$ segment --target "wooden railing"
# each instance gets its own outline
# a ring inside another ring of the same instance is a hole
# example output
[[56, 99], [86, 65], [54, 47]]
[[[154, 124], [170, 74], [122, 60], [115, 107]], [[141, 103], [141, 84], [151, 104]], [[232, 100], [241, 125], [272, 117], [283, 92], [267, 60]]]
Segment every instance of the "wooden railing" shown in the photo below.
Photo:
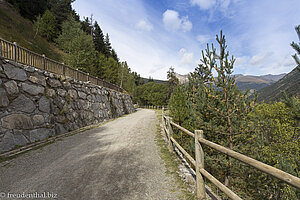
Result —
[[[236, 159], [261, 171], [279, 179], [288, 184], [296, 188], [300, 189], [300, 180], [299, 178], [273, 167], [256, 160], [249, 157], [217, 144], [205, 139], [202, 130], [197, 130], [193, 133], [186, 129], [173, 122], [171, 117], [169, 117], [164, 114], [164, 109], [162, 109], [162, 118], [163, 130], [168, 142], [168, 147], [171, 152], [174, 150], [172, 145], [175, 145], [188, 160], [194, 165], [196, 173], [196, 190], [195, 192], [198, 199], [206, 199], [205, 186], [203, 176], [206, 178], [230, 198], [236, 200], [241, 200], [241, 198], [236, 194], [224, 185], [219, 181], [212, 175], [204, 169], [204, 159], [205, 161], [203, 150], [201, 144], [206, 145], [226, 155]], [[177, 128], [188, 135], [195, 139], [195, 158], [194, 158], [184, 150], [174, 138], [173, 135], [173, 127]]]
[[84, 72], [77, 69], [72, 68], [68, 66], [63, 63], [60, 63], [49, 58], [44, 55], [40, 55], [27, 49], [17, 45], [17, 43], [12, 43], [0, 38], [0, 57], [14, 61], [18, 63], [31, 66], [40, 69], [50, 72], [70, 77], [80, 81], [89, 82], [100, 86], [109, 88], [120, 92], [124, 92], [123, 89], [111, 83], [107, 82], [89, 74]]

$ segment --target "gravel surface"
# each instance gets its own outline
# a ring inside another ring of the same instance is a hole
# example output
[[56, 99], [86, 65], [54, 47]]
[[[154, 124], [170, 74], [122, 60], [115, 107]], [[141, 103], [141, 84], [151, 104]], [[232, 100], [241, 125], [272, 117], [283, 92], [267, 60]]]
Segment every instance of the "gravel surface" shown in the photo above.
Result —
[[164, 164], [159, 155], [158, 148], [155, 143], [156, 125], [157, 121], [155, 111], [142, 109], [135, 113], [117, 119], [107, 123], [100, 127], [71, 136], [33, 151], [28, 152], [9, 161], [6, 165], [0, 164], [0, 194], [7, 197], [8, 193], [13, 194], [22, 193], [34, 193], [31, 195], [43, 195], [43, 192], [51, 197], [55, 196], [59, 199], [78, 199], [87, 200], [91, 199], [104, 200], [128, 200], [147, 199], [164, 200], [179, 199], [180, 194], [176, 188], [175, 181], [172, 176], [166, 175], [166, 170]]

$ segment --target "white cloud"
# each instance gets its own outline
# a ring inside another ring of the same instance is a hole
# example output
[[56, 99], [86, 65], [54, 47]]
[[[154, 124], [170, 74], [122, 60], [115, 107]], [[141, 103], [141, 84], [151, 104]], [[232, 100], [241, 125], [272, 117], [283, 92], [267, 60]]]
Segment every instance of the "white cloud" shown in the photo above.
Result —
[[187, 16], [183, 17], [180, 18], [178, 12], [173, 10], [166, 10], [163, 14], [163, 21], [165, 28], [169, 31], [176, 31], [180, 29], [184, 32], [187, 32], [191, 30], [192, 28], [192, 24], [189, 20]]
[[199, 35], [198, 34], [197, 39], [200, 43], [201, 44], [209, 43], [209, 41], [213, 39], [210, 35]]
[[181, 23], [181, 27], [183, 31], [183, 32], [187, 32], [191, 30], [192, 28], [192, 23], [189, 21], [187, 16], [185, 17], [184, 17], [180, 20], [182, 20]]
[[249, 59], [249, 57], [247, 56], [243, 56], [241, 57], [237, 57], [235, 61], [234, 66], [236, 69], [246, 69], [248, 65]]
[[181, 58], [180, 61], [179, 65], [181, 66], [185, 66], [194, 67], [196, 66], [196, 62], [194, 58], [194, 53], [190, 52], [186, 52], [188, 51], [184, 48], [181, 48], [178, 53]]
[[195, 5], [200, 6], [198, 7], [202, 10], [206, 10], [211, 8], [216, 4], [216, 0], [190, 0], [190, 2], [193, 6]]
[[265, 63], [265, 62], [269, 57], [273, 55], [273, 52], [267, 52], [267, 53], [256, 55], [251, 58], [250, 63], [252, 65], [260, 65], [264, 63]]
[[153, 28], [152, 24], [151, 24], [148, 22], [144, 20], [141, 20], [137, 23], [136, 23], [135, 27], [140, 30], [145, 31], [151, 31]]

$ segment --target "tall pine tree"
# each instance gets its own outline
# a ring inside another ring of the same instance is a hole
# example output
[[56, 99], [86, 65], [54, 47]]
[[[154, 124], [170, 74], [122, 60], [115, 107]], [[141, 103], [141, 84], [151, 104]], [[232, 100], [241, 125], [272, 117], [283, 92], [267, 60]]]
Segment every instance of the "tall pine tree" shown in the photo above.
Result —
[[107, 53], [106, 52], [106, 47], [104, 41], [104, 36], [102, 31], [100, 27], [97, 22], [96, 20], [94, 24], [93, 35], [93, 41], [95, 46], [95, 50], [103, 54]]
[[111, 52], [111, 57], [114, 58], [118, 63], [119, 61], [119, 59], [115, 50], [113, 48]]
[[84, 19], [85, 20], [81, 21], [82, 26], [82, 30], [87, 34], [90, 35], [91, 34], [92, 26], [90, 22], [88, 17], [84, 17]]
[[105, 53], [106, 57], [110, 57], [111, 55], [112, 49], [108, 33], [107, 33], [105, 37], [104, 43], [105, 45]]

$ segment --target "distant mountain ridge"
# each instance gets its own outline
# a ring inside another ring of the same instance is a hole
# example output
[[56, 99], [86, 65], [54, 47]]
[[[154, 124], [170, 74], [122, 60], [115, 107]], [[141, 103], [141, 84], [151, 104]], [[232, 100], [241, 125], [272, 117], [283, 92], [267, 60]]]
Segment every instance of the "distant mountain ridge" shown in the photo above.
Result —
[[263, 101], [267, 102], [272, 101], [276, 101], [280, 100], [283, 96], [282, 97], [281, 91], [285, 91], [288, 97], [289, 96], [296, 96], [300, 99], [300, 71], [296, 68], [291, 71], [291, 72], [287, 74], [282, 78], [276, 82], [258, 91], [258, 102]]
[[[284, 72], [283, 74], [275, 75], [270, 74], [258, 76], [249, 75], [235, 74], [236, 82], [239, 89], [243, 90], [247, 90], [247, 88], [249, 89], [258, 90], [268, 86], [276, 82], [282, 78], [286, 75]], [[184, 83], [188, 81], [188, 75], [183, 75], [176, 73], [176, 77], [179, 79], [180, 83]]]

